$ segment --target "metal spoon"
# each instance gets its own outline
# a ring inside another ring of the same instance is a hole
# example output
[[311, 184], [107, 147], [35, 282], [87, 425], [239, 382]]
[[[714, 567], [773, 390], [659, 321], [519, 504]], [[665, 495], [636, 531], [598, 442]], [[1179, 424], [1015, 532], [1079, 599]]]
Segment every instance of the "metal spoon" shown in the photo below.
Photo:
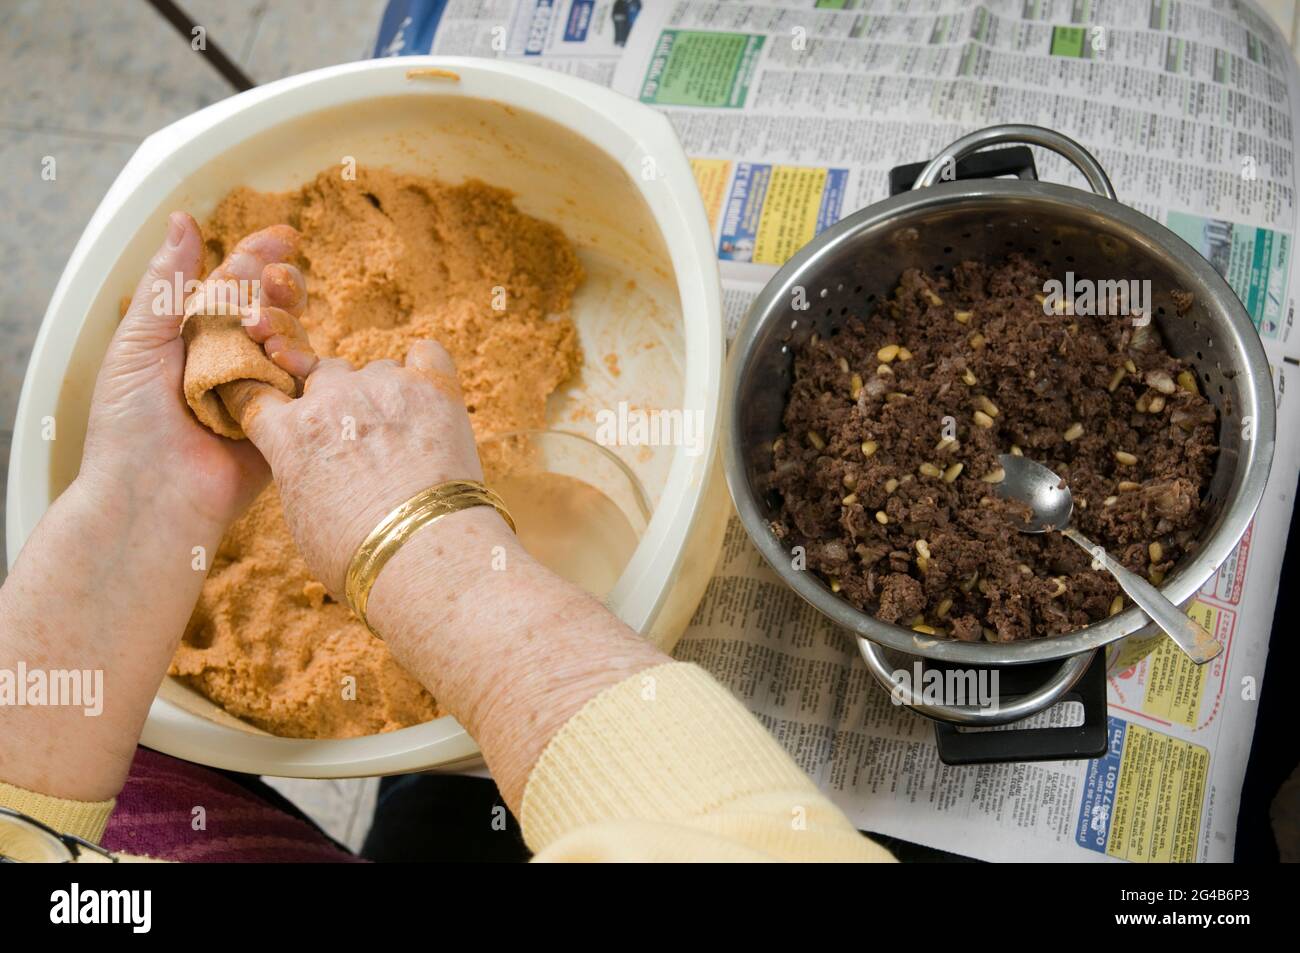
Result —
[[1061, 478], [1048, 468], [1025, 457], [1003, 454], [999, 458], [1005, 477], [995, 488], [1001, 497], [1025, 503], [1032, 509], [1031, 520], [1017, 527], [1024, 533], [1041, 533], [1058, 531], [1087, 551], [1112, 575], [1127, 594], [1195, 663], [1204, 664], [1222, 652], [1222, 645], [1209, 633], [1164, 596], [1146, 580], [1123, 567], [1103, 549], [1069, 526], [1073, 507], [1072, 493]]

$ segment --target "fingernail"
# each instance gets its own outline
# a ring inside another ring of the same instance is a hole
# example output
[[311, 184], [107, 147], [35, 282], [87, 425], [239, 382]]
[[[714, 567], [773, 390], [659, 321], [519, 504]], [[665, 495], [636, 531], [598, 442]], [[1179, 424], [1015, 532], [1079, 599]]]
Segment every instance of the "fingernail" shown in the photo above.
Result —
[[169, 217], [169, 221], [166, 239], [168, 245], [173, 248], [178, 247], [185, 233], [185, 225], [184, 216], [178, 212], [174, 212]]
[[268, 357], [278, 366], [294, 377], [301, 378], [306, 377], [313, 367], [316, 361], [315, 356], [298, 351], [286, 346], [281, 348], [277, 343], [275, 349], [267, 347]]

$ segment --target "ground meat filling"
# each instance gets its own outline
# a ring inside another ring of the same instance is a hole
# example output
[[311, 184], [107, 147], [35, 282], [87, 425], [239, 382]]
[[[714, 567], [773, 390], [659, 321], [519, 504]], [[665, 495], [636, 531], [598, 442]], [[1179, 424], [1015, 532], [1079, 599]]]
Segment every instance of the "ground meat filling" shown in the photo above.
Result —
[[[1111, 615], [1123, 605], [1120, 587], [1083, 550], [1058, 534], [1028, 535], [1014, 529], [1028, 509], [997, 498], [998, 454], [1018, 452], [1050, 467], [1066, 480], [1075, 498], [1073, 524], [1135, 572], [1158, 584], [1194, 544], [1207, 516], [1203, 502], [1216, 454], [1216, 410], [1200, 393], [1193, 370], [1168, 354], [1153, 323], [1138, 327], [1130, 317], [1043, 313], [1044, 273], [1019, 256], [995, 267], [964, 261], [948, 277], [906, 271], [893, 297], [864, 321], [852, 318], [831, 338], [811, 339], [794, 353], [794, 381], [768, 483], [781, 500], [772, 531], [845, 599], [884, 620], [958, 639], [1002, 642], [1065, 633]], [[1192, 306], [1186, 294], [1175, 298], [1180, 316]]]

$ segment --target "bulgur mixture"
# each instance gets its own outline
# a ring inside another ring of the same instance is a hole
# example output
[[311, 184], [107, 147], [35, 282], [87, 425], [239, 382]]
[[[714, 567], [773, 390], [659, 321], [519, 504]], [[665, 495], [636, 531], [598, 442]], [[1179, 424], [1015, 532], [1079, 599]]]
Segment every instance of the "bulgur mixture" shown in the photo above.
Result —
[[[328, 170], [297, 191], [272, 195], [239, 188], [226, 197], [205, 227], [211, 268], [244, 235], [283, 222], [302, 232], [298, 265], [306, 275], [309, 298], [302, 322], [318, 355], [344, 357], [357, 366], [382, 358], [401, 359], [416, 338], [438, 339], [454, 356], [476, 436], [545, 426], [546, 398], [577, 371], [582, 359], [575, 326], [567, 314], [583, 273], [572, 246], [557, 228], [516, 211], [509, 194], [475, 181], [452, 187], [430, 178], [361, 167], [352, 181]], [[427, 721], [440, 713], [435, 699], [393, 661], [385, 646], [310, 574], [285, 525], [276, 488], [271, 485], [229, 530], [215, 555], [196, 609], [172, 664], [171, 673], [232, 714], [276, 735], [335, 739], [387, 731]]]

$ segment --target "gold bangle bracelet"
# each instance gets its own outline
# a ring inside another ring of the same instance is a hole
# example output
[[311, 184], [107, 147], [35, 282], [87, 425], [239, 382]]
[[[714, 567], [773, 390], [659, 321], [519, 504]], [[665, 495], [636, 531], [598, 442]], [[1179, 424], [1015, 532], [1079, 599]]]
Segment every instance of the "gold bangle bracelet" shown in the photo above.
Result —
[[345, 582], [345, 594], [349, 607], [376, 637], [380, 637], [369, 622], [366, 613], [370, 592], [378, 575], [386, 564], [415, 532], [443, 517], [467, 508], [484, 505], [493, 507], [515, 532], [515, 523], [500, 497], [485, 485], [475, 481], [448, 481], [423, 490], [394, 509], [381, 521], [356, 550], [349, 565]]

